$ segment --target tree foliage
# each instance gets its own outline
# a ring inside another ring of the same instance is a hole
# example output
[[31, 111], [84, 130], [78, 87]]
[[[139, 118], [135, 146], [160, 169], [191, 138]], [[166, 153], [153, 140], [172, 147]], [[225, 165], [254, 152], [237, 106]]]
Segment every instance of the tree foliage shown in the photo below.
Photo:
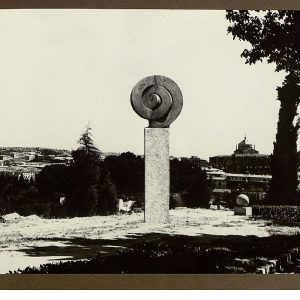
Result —
[[78, 142], [81, 146], [80, 145], [80, 149], [84, 149], [86, 152], [87, 153], [99, 154], [100, 152], [98, 148], [94, 145], [94, 142], [92, 137], [91, 128], [89, 124], [88, 124], [86, 129], [79, 139]]
[[3, 172], [0, 176], [0, 214], [5, 214], [15, 212], [26, 212], [27, 211], [26, 207], [35, 205], [37, 200], [37, 190], [35, 186], [32, 182], [25, 180], [22, 175], [19, 177], [8, 174], [3, 174]]
[[140, 156], [138, 156], [130, 152], [126, 152], [118, 156], [109, 156], [105, 158], [104, 163], [104, 168], [108, 171], [111, 176], [112, 181], [116, 184], [117, 191], [119, 194], [128, 193], [144, 193], [144, 159]]
[[201, 172], [201, 168], [199, 165], [193, 164], [190, 160], [186, 159], [182, 160], [177, 159], [173, 159], [170, 163], [170, 189], [172, 193], [175, 193], [186, 192], [186, 189], [191, 186], [191, 185], [195, 180], [195, 179]]
[[233, 38], [237, 38], [240, 40], [249, 42], [251, 45], [251, 49], [245, 49], [241, 55], [246, 59], [246, 63], [253, 64], [266, 58], [268, 63], [276, 63], [276, 71], [280, 71], [283, 70], [289, 73], [297, 72], [299, 76], [300, 64], [300, 11], [254, 11], [242, 10], [240, 11], [227, 11], [226, 18], [232, 23], [228, 28], [228, 33], [232, 34]]
[[227, 11], [226, 18], [232, 23], [228, 28], [228, 33], [232, 34], [234, 38], [251, 43], [250, 49], [246, 49], [242, 52], [241, 56], [246, 59], [246, 63], [251, 64], [266, 59], [268, 63], [275, 63], [276, 66], [275, 71], [285, 71], [287, 75], [282, 86], [277, 88], [280, 103], [279, 118], [277, 126], [276, 142], [274, 144], [273, 154], [271, 158], [271, 167], [272, 177], [270, 195], [270, 201], [277, 204], [291, 203], [295, 203], [296, 199], [297, 177], [297, 141], [299, 125], [299, 120], [296, 119], [298, 106], [300, 98], [300, 92], [299, 88], [300, 82], [300, 11]]
[[172, 159], [170, 165], [170, 170], [171, 176], [170, 180], [171, 190], [172, 193], [182, 193], [184, 202], [187, 207], [195, 208], [196, 207], [207, 207], [211, 196], [211, 188], [205, 171], [202, 170], [200, 165], [194, 163], [188, 159], [184, 160]]
[[185, 203], [187, 207], [193, 208], [202, 207], [206, 208], [208, 207], [211, 196], [212, 191], [210, 187], [208, 182], [206, 173], [205, 171], [201, 171], [196, 175], [194, 179], [191, 183], [187, 188], [187, 192], [185, 198]]
[[54, 164], [56, 165], [51, 165], [45, 166], [42, 170], [38, 175], [36, 179], [36, 186], [39, 192], [41, 199], [43, 199], [49, 195], [49, 196], [55, 194], [53, 193], [58, 193], [63, 194], [66, 192], [68, 177], [69, 176], [68, 167], [65, 165], [58, 165]]
[[77, 150], [72, 151], [73, 162], [69, 168], [69, 182], [68, 186], [65, 206], [71, 215], [80, 216], [84, 216], [100, 214], [105, 214], [111, 212], [116, 211], [116, 195], [114, 186], [110, 179], [109, 175], [103, 170], [100, 158], [100, 150], [95, 146], [91, 132], [91, 127], [88, 125], [85, 131], [81, 136], [77, 143], [81, 144]]

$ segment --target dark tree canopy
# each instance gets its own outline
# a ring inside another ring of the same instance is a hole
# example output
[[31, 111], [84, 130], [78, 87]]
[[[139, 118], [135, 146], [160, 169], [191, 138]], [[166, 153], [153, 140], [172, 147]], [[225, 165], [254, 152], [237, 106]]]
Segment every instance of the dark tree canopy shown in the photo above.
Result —
[[140, 156], [136, 156], [135, 154], [128, 152], [122, 154], [119, 156], [109, 156], [105, 158], [104, 163], [105, 170], [107, 170], [111, 176], [112, 181], [116, 184], [117, 191], [119, 194], [126, 193], [144, 193], [144, 159]]
[[40, 173], [38, 175], [36, 181], [36, 187], [38, 188], [40, 195], [44, 195], [51, 194], [56, 192], [61, 194], [65, 193], [68, 175], [68, 168], [66, 165], [62, 165], [58, 164], [60, 165], [51, 165], [44, 167]]
[[228, 28], [228, 33], [232, 33], [233, 37], [250, 43], [252, 47], [249, 49], [245, 49], [241, 55], [246, 59], [246, 63], [253, 64], [266, 58], [268, 63], [276, 63], [276, 71], [280, 71], [283, 70], [289, 73], [299, 72], [300, 68], [300, 11], [227, 11], [226, 17], [230, 22], [231, 24]]
[[205, 171], [199, 171], [196, 176], [187, 189], [187, 192], [185, 196], [185, 203], [187, 207], [192, 208], [202, 207], [207, 208], [209, 204], [210, 199], [212, 190], [208, 183], [207, 176]]

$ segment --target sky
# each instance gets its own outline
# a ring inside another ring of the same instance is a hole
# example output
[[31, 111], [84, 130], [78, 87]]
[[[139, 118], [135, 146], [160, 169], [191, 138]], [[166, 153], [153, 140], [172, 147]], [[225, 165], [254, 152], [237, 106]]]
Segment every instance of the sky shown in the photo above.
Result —
[[142, 155], [144, 150], [144, 127], [148, 126], [147, 120], [141, 119], [133, 110], [130, 103], [130, 94], [134, 85], [144, 77], [152, 75], [163, 75], [169, 77], [177, 83], [183, 93], [183, 108], [181, 114], [170, 127], [170, 155], [181, 157], [195, 155], [206, 159], [214, 155], [231, 154], [246, 133], [249, 142], [255, 144], [260, 153], [271, 154], [275, 138], [279, 106], [276, 87], [281, 85], [285, 75], [283, 72], [275, 72], [275, 65], [264, 62], [249, 66], [240, 55], [249, 45], [232, 38], [227, 32], [228, 22], [225, 17], [225, 11], [199, 10], [192, 11], [176, 10], [52, 10], [0, 10], [0, 114], [0, 146], [23, 146], [74, 149], [78, 147], [77, 140], [90, 122], [95, 143], [102, 152], [122, 152], [129, 151]]

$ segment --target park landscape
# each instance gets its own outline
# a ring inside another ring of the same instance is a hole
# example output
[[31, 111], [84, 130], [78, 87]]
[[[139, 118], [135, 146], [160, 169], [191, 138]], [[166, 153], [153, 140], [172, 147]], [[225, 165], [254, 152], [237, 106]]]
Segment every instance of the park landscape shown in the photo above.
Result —
[[[55, 162], [56, 149], [44, 149], [42, 157], [35, 155], [34, 162], [44, 164], [34, 178], [27, 179], [22, 175], [2, 173], [0, 177], [0, 202], [1, 206], [0, 231], [0, 273], [35, 274], [79, 274], [98, 273], [131, 274], [136, 273], [173, 274], [243, 274], [247, 273], [264, 274], [300, 274], [300, 197], [298, 177], [299, 162], [297, 148], [299, 121], [297, 111], [300, 97], [299, 78], [299, 51], [300, 15], [298, 11], [227, 11], [224, 16], [227, 21], [227, 33], [233, 38], [248, 44], [241, 54], [241, 63], [252, 64], [271, 64], [276, 72], [285, 73], [282, 85], [276, 88], [277, 98], [280, 102], [276, 133], [270, 165], [271, 180], [265, 191], [266, 196], [260, 201], [249, 200], [250, 188], [248, 183], [216, 197], [216, 187], [213, 178], [209, 176], [210, 166], [204, 167], [192, 160], [180, 159], [163, 155], [167, 162], [152, 165], [151, 161], [157, 159], [161, 150], [169, 147], [168, 141], [153, 140], [146, 134], [153, 129], [166, 131], [175, 129], [171, 124], [180, 113], [181, 107], [172, 116], [172, 106], [178, 93], [172, 94], [173, 83], [164, 86], [169, 79], [159, 75], [151, 77], [151, 93], [146, 89], [139, 97], [149, 96], [148, 102], [143, 102], [157, 118], [149, 114], [145, 117], [139, 107], [139, 99], [131, 100], [133, 108], [140, 116], [149, 120], [149, 127], [145, 132], [146, 142], [151, 142], [151, 155], [146, 145], [144, 155], [137, 155], [129, 151], [103, 157], [103, 153], [96, 146], [92, 132], [92, 125], [88, 124], [78, 140], [78, 149], [63, 152], [63, 164]], [[234, 208], [240, 205], [237, 201], [241, 194], [246, 195], [245, 207], [251, 207], [251, 215], [237, 215]], [[163, 114], [155, 114], [165, 99], [165, 95], [173, 97], [170, 105]], [[122, 211], [119, 200], [134, 203], [130, 209]], [[168, 189], [158, 189], [161, 197], [153, 197], [157, 191], [149, 195], [158, 184]], [[16, 161], [10, 160], [6, 163], [11, 168], [16, 166]], [[7, 147], [2, 155], [11, 156]], [[150, 210], [145, 208], [151, 199]], [[183, 93], [183, 107], [187, 105]], [[178, 194], [182, 201], [179, 205], [177, 200]], [[171, 168], [162, 170], [166, 165]], [[164, 206], [162, 214], [159, 209]]]
[[298, 273], [299, 226], [289, 226], [279, 225], [270, 220], [234, 216], [232, 210], [213, 210], [200, 208], [194, 209], [183, 208], [171, 210], [171, 224], [148, 224], [143, 222], [143, 214], [139, 213], [105, 216], [86, 217], [66, 219], [45, 219], [34, 216], [25, 217], [15, 216], [1, 226], [1, 273], [13, 272], [34, 274], [53, 273], [130, 273], [208, 273], [217, 274], [224, 273], [231, 274], [256, 273], [260, 274], [283, 273]]

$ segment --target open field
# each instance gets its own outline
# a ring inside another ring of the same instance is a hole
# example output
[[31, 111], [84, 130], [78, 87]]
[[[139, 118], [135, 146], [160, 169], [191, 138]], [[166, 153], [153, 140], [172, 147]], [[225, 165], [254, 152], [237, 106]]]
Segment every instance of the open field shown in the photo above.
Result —
[[205, 209], [185, 209], [170, 210], [171, 218], [171, 223], [163, 225], [150, 225], [143, 223], [143, 214], [137, 213], [126, 215], [101, 216], [64, 219], [42, 219], [36, 216], [11, 218], [0, 224], [0, 273], [6, 273], [10, 270], [24, 269], [28, 266], [38, 266], [45, 263], [65, 260], [82, 259], [95, 256], [100, 253], [104, 256], [115, 254], [118, 250], [131, 247], [139, 243], [148, 242], [152, 240], [160, 240], [164, 237], [180, 236], [192, 237], [199, 246], [213, 243], [216, 247], [219, 242], [222, 247], [226, 246], [226, 241], [242, 240], [244, 241], [256, 238], [261, 240], [276, 236], [281, 236], [276, 240], [280, 241], [279, 248], [284, 245], [284, 240], [293, 238], [300, 234], [300, 227], [292, 227], [272, 225], [270, 221], [252, 219], [241, 216], [234, 216], [232, 211], [216, 211]]

